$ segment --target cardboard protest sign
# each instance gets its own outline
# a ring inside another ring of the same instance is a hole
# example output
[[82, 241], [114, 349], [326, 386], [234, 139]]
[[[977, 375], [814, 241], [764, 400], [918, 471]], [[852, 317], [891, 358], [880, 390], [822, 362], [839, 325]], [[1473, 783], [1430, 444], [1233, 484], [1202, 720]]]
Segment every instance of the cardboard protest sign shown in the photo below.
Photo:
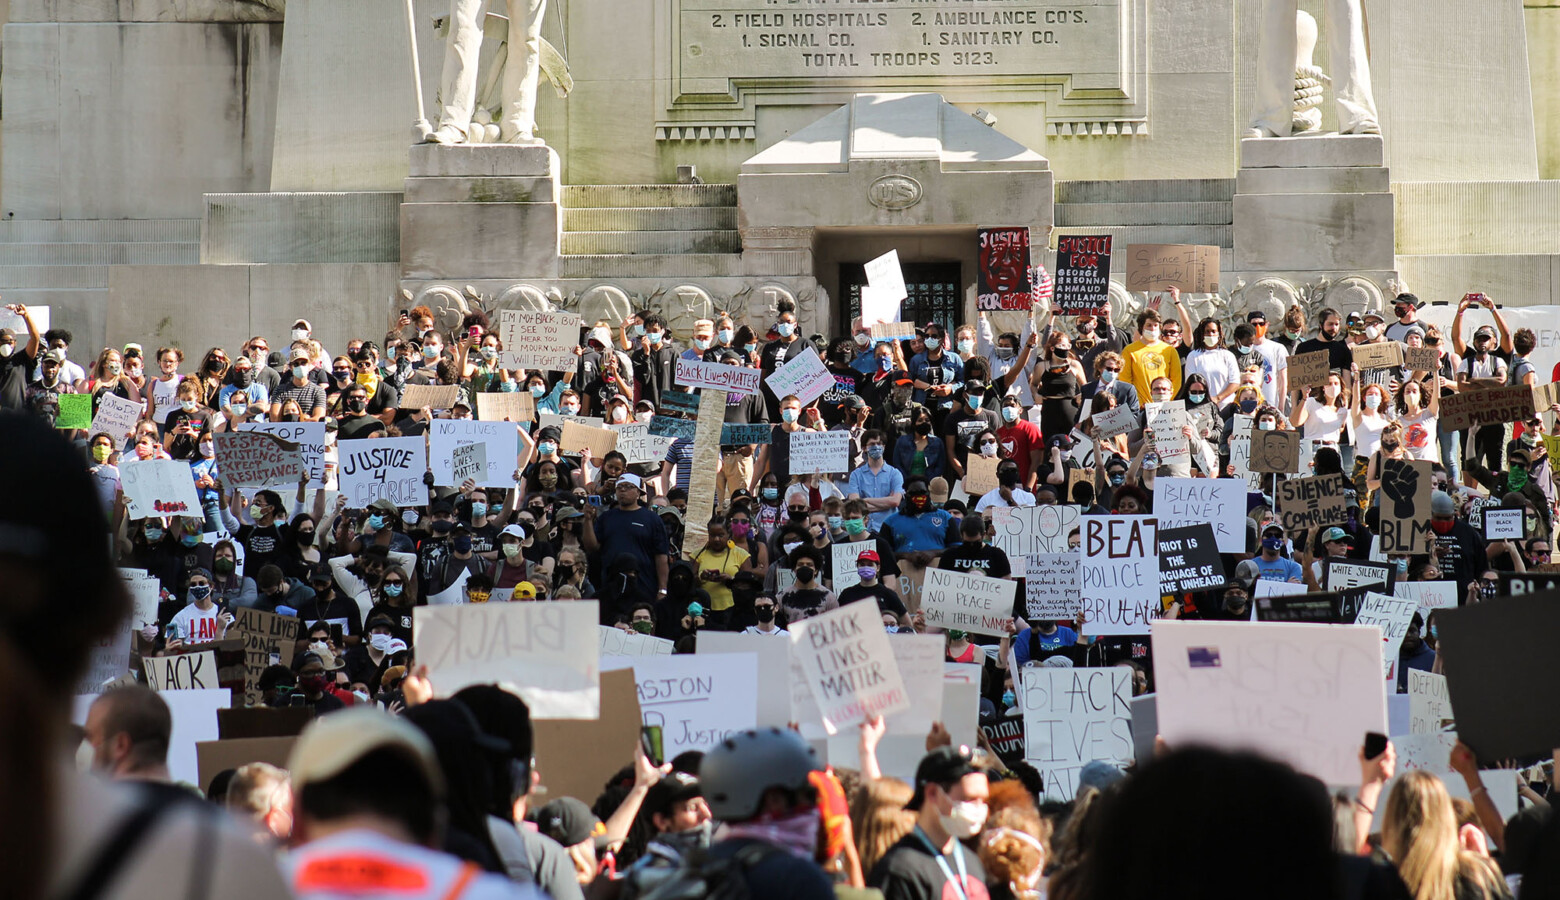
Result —
[[261, 706], [262, 696], [257, 684], [260, 675], [270, 664], [291, 666], [302, 623], [297, 616], [283, 616], [253, 608], [235, 607], [232, 612], [236, 618], [227, 635], [241, 640], [245, 654], [245, 684], [246, 706]]
[[131, 628], [119, 628], [107, 636], [96, 639], [91, 644], [87, 670], [77, 682], [76, 695], [101, 693], [104, 685], [129, 673], [131, 638]]
[[[325, 477], [325, 449], [326, 427], [325, 422], [281, 422], [259, 423], [252, 422], [239, 425], [237, 430], [241, 432], [256, 432], [271, 435], [287, 444], [296, 446], [300, 455], [302, 467], [308, 471], [310, 478], [307, 488], [322, 489], [326, 486]], [[228, 474], [223, 470], [224, 479]]]
[[849, 433], [844, 431], [798, 431], [789, 433], [790, 466], [792, 472], [799, 474], [837, 474], [849, 471]]
[[1358, 752], [1365, 732], [1387, 732], [1386, 702], [1382, 686], [1381, 643], [1377, 629], [1352, 626], [1158, 620], [1152, 628], [1159, 733], [1170, 746], [1201, 744], [1254, 750], [1286, 762], [1330, 784], [1349, 784], [1359, 778]]
[[1077, 552], [1034, 554], [1026, 557], [1027, 573], [1024, 581], [1026, 593], [1026, 613], [1028, 619], [1072, 621], [1081, 610], [1080, 579], [1081, 555]]
[[[554, 414], [550, 413], [539, 413], [538, 418], [539, 429], [552, 427], [557, 429], [561, 432], [565, 424], [572, 422], [589, 427], [604, 427], [605, 421], [602, 417]], [[569, 448], [560, 448], [566, 453]], [[574, 455], [578, 455], [576, 450]]]
[[993, 578], [973, 573], [929, 567], [925, 576], [921, 601], [927, 625], [946, 630], [962, 630], [970, 633], [1006, 636], [1012, 623], [1017, 583], [1010, 580]]
[[617, 448], [617, 433], [605, 427], [592, 427], [573, 422], [565, 422], [560, 439], [560, 447], [576, 450], [587, 448], [591, 458], [600, 459]]
[[[758, 683], [767, 687], [759, 693], [755, 707], [757, 727], [786, 727], [788, 723], [804, 721], [792, 712], [792, 691], [799, 686], [804, 695], [810, 696], [803, 679], [791, 685], [791, 642], [786, 637], [715, 631], [701, 631], [696, 642], [696, 655], [750, 655], [756, 659]], [[818, 735], [823, 733], [820, 721], [816, 726]], [[817, 721], [815, 714], [808, 721]]]
[[195, 746], [199, 781], [195, 782], [203, 792], [209, 792], [212, 782], [218, 774], [253, 763], [267, 763], [282, 769], [286, 769], [296, 737], [259, 737], [198, 741]]
[[676, 360], [675, 377], [676, 383], [693, 388], [708, 388], [742, 396], [752, 395], [758, 393], [761, 374], [760, 370], [739, 366], [685, 359], [680, 357]]
[[1068, 535], [1078, 529], [1081, 509], [1078, 505], [1059, 505], [1027, 507], [997, 507], [989, 510], [995, 534], [993, 544], [1004, 551], [1012, 559], [1039, 553], [1063, 553], [1069, 550]]
[[727, 423], [722, 426], [720, 442], [724, 446], [730, 446], [746, 444], [769, 444], [772, 440], [774, 426], [767, 423]]
[[837, 594], [847, 588], [860, 583], [860, 578], [856, 571], [859, 554], [866, 551], [875, 551], [876, 542], [872, 540], [850, 542], [839, 542], [831, 543], [833, 580], [831, 589]]
[[1300, 433], [1293, 431], [1264, 431], [1255, 428], [1250, 434], [1250, 469], [1256, 473], [1289, 474], [1299, 472]]
[[1287, 367], [1290, 389], [1317, 387], [1323, 385], [1331, 371], [1331, 355], [1329, 350], [1320, 350], [1307, 353], [1295, 354], [1288, 357]]
[[140, 460], [126, 459], [121, 462], [121, 482], [127, 506], [127, 517], [131, 519], [171, 516], [202, 516], [202, 510], [196, 491], [189, 463], [183, 460], [161, 459]]
[[1245, 551], [1247, 491], [1244, 483], [1234, 479], [1172, 478], [1160, 476], [1154, 479], [1154, 512], [1161, 529], [1170, 529], [1202, 523], [1211, 525], [1219, 553], [1237, 553]]
[[581, 317], [576, 313], [509, 310], [500, 310], [498, 320], [498, 334], [503, 348], [500, 352], [499, 363], [504, 369], [527, 369], [573, 372], [577, 367], [579, 358], [574, 352], [579, 343]]
[[809, 346], [805, 351], [789, 359], [786, 363], [775, 370], [764, 382], [776, 398], [782, 399], [789, 395], [795, 395], [804, 406], [821, 396], [835, 385], [834, 377], [828, 370], [814, 348]]
[[1226, 580], [1213, 528], [1206, 523], [1174, 528], [1159, 528], [1157, 533], [1160, 568], [1159, 592], [1163, 594], [1175, 594], [1208, 590], [1224, 585]]
[[592, 796], [630, 759], [639, 740], [642, 722], [633, 671], [604, 672], [599, 680], [600, 716], [587, 719], [536, 719], [533, 712], [535, 770], [540, 773], [550, 796]]
[[1027, 226], [979, 228], [977, 233], [978, 261], [976, 298], [978, 311], [997, 311], [1002, 310], [1028, 312], [1034, 304], [1035, 298], [1030, 266], [1031, 236]]
[[170, 655], [143, 657], [142, 661], [148, 684], [157, 691], [166, 691], [220, 688], [216, 653], [211, 651]]
[[1276, 499], [1282, 527], [1298, 546], [1304, 544], [1308, 535], [1318, 529], [1347, 523], [1344, 494], [1347, 485], [1342, 474], [1284, 479], [1276, 486]]
[[297, 444], [291, 444], [269, 433], [257, 431], [216, 432], [213, 436], [217, 463], [224, 483], [236, 487], [263, 487], [277, 485], [296, 484], [305, 470], [301, 452]]
[[1217, 293], [1220, 267], [1220, 248], [1216, 246], [1161, 244], [1129, 244], [1128, 250], [1127, 290], [1149, 293], [1167, 291], [1174, 286], [1184, 293]]
[[1101, 760], [1127, 765], [1134, 760], [1131, 671], [1124, 668], [1061, 668], [1033, 665], [1019, 671], [1018, 698], [1024, 721], [1025, 759], [1042, 774], [1045, 799], [1066, 802], [1075, 798], [1080, 769], [1090, 761]]
[[649, 434], [656, 437], [664, 437], [672, 439], [685, 438], [692, 440], [696, 432], [696, 421], [689, 419], [674, 418], [660, 415], [654, 415], [649, 424]]
[[1382, 342], [1350, 345], [1354, 363], [1362, 370], [1399, 367], [1403, 365], [1402, 344], [1395, 341], [1384, 341]]
[[[1433, 371], [1438, 368], [1439, 360], [1439, 347], [1417, 347], [1405, 346], [1403, 350], [1403, 366], [1413, 371]], [[1291, 366], [1293, 361], [1291, 356]]]
[[908, 340], [915, 338], [915, 324], [908, 322], [877, 322], [870, 326], [871, 336], [874, 340]]
[[[864, 268], [868, 283], [878, 301], [885, 304], [891, 302], [896, 305], [908, 297], [908, 293], [896, 248], [866, 263]], [[899, 317], [895, 316], [871, 321], [894, 321]], [[866, 321], [864, 308], [864, 321]]]
[[1383, 641], [1383, 678], [1395, 677], [1399, 649], [1417, 607], [1414, 601], [1375, 591], [1368, 591], [1360, 605], [1353, 621], [1354, 625], [1374, 626], [1380, 629]]
[[638, 656], [631, 660], [643, 725], [662, 727], [663, 757], [668, 760], [686, 751], [706, 751], [732, 734], [755, 728], [758, 691], [757, 658], [749, 653]]
[[1550, 591], [1437, 611], [1438, 657], [1447, 680], [1448, 695], [1457, 712], [1457, 732], [1482, 761], [1548, 753], [1560, 745], [1560, 694], [1554, 690], [1552, 634], [1543, 623], [1552, 622], [1560, 593]]
[[1521, 421], [1533, 417], [1535, 410], [1533, 389], [1522, 385], [1499, 388], [1474, 393], [1482, 402], [1475, 418], [1480, 425], [1502, 424]]
[[[1543, 571], [1534, 571], [1537, 567], [1532, 568], [1526, 573], [1514, 573], [1502, 572], [1498, 573], [1499, 582], [1496, 596], [1524, 596], [1547, 591], [1560, 590], [1560, 572], [1551, 565]], [[1448, 606], [1455, 606], [1459, 603], [1453, 602]]]
[[624, 630], [616, 626], [598, 626], [600, 657], [628, 657], [670, 655], [673, 649], [673, 642], [667, 639]]
[[1256, 621], [1325, 624], [1349, 624], [1352, 615], [1346, 618], [1342, 610], [1342, 595], [1337, 592], [1306, 592], [1306, 585], [1258, 581], [1254, 607]]
[[1486, 508], [1483, 515], [1483, 525], [1484, 535], [1487, 540], [1503, 540], [1512, 539], [1519, 540], [1525, 537], [1524, 530], [1524, 510], [1520, 508]]
[[599, 711], [600, 692], [598, 603], [592, 600], [563, 603], [495, 603], [416, 607], [413, 614], [413, 633], [419, 663], [429, 666], [431, 679], [440, 696], [449, 696], [470, 684], [495, 683], [526, 700], [533, 719], [566, 718], [595, 718]]
[[428, 493], [422, 477], [429, 469], [424, 437], [382, 438], [338, 441], [340, 489], [350, 509], [366, 509], [369, 504], [378, 499], [387, 499], [399, 507], [421, 506], [428, 504]]
[[1484, 391], [1464, 391], [1440, 398], [1438, 421], [1439, 428], [1448, 432], [1467, 429], [1475, 423], [1477, 413], [1483, 402], [1482, 398]]
[[1151, 402], [1144, 405], [1146, 429], [1153, 438], [1154, 451], [1158, 453], [1162, 465], [1189, 459], [1189, 442], [1182, 430], [1190, 423], [1187, 415], [1184, 400], [1174, 400], [1157, 403]]
[[1097, 312], [1108, 306], [1112, 236], [1063, 235], [1057, 238], [1056, 268], [1053, 291], [1053, 303], [1067, 315]]
[[158, 621], [158, 606], [160, 602], [161, 587], [159, 579], [148, 574], [145, 570], [121, 567], [117, 570], [133, 600], [133, 611], [129, 624], [130, 630], [139, 630], [149, 624], [155, 625]]
[[1407, 690], [1410, 706], [1410, 734], [1427, 734], [1441, 731], [1445, 722], [1453, 718], [1453, 714], [1446, 676], [1410, 668], [1407, 672]]
[[484, 421], [510, 421], [516, 423], [531, 422], [535, 417], [535, 400], [529, 392], [518, 391], [505, 393], [480, 392], [476, 394], [477, 408], [477, 419]]
[[1103, 439], [1130, 432], [1139, 427], [1139, 416], [1128, 406], [1118, 406], [1111, 409], [1094, 413], [1091, 419], [1096, 437]]
[[[627, 464], [634, 465], [653, 463], [657, 464], [664, 460], [667, 450], [675, 439], [661, 438], [650, 434], [650, 426], [644, 423], [613, 424], [606, 427], [617, 433], [616, 449], [624, 454]], [[764, 426], [767, 432], [769, 426]]]
[[1081, 578], [1082, 610], [1085, 617], [1084, 632], [1086, 636], [1140, 634], [1149, 634], [1150, 621], [1161, 614], [1159, 575], [1157, 520], [1151, 516], [1112, 516], [1083, 517]]
[[692, 392], [680, 390], [673, 388], [662, 389], [659, 398], [659, 409], [664, 412], [677, 412], [695, 414], [698, 410], [698, 395]]
[[61, 393], [57, 396], [58, 406], [58, 414], [54, 423], [56, 429], [85, 429], [91, 427], [92, 417], [92, 399], [90, 394]]
[[965, 466], [966, 473], [963, 481], [966, 492], [973, 498], [978, 498], [999, 487], [996, 472], [999, 463], [999, 459], [976, 456], [972, 454], [968, 459]]
[[133, 433], [136, 423], [144, 409], [143, 405], [124, 399], [112, 394], [105, 393], [99, 397], [97, 411], [93, 416], [89, 432], [89, 437], [102, 433], [110, 435], [113, 439], [115, 448], [123, 448]]
[[459, 385], [407, 384], [402, 392], [399, 402], [399, 409], [416, 410], [427, 408], [433, 410], [449, 410], [459, 401], [465, 399], [465, 393]]
[[909, 701], [875, 604], [853, 603], [792, 625], [791, 631], [792, 653], [819, 708], [826, 732], [833, 735], [841, 728], [857, 725], [872, 716], [893, 714], [908, 707]]
[[451, 452], [450, 462], [452, 473], [451, 484], [457, 486], [462, 485], [468, 480], [476, 480], [485, 476], [488, 463], [485, 444], [480, 443], [458, 443]]
[[1432, 491], [1432, 463], [1427, 461], [1383, 459], [1381, 466], [1381, 489], [1379, 545], [1383, 553], [1421, 554], [1429, 552], [1435, 538], [1429, 526]]

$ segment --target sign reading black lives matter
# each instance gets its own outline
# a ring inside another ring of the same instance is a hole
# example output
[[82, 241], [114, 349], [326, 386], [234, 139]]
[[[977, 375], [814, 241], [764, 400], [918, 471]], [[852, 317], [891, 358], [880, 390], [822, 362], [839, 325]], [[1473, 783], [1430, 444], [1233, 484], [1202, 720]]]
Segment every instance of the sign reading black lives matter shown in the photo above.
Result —
[[1175, 594], [1208, 590], [1222, 586], [1226, 581], [1213, 528], [1209, 523], [1157, 531], [1160, 566], [1160, 593]]
[[1108, 306], [1112, 237], [1108, 235], [1089, 236], [1079, 235], [1066, 235], [1058, 238], [1057, 262], [1053, 301], [1066, 314], [1097, 313]]

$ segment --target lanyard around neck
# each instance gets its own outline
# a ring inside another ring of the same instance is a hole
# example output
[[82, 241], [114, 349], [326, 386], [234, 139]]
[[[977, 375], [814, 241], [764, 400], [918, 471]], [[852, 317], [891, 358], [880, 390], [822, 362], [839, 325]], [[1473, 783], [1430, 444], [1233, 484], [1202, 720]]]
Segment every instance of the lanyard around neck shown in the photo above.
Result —
[[950, 867], [944, 854], [934, 845], [921, 827], [917, 825], [915, 832], [932, 854], [934, 859], [944, 875], [947, 882], [954, 885], [961, 900], [969, 900], [965, 887], [966, 867], [963, 854], [955, 840], [954, 854], [958, 873], [957, 879]]

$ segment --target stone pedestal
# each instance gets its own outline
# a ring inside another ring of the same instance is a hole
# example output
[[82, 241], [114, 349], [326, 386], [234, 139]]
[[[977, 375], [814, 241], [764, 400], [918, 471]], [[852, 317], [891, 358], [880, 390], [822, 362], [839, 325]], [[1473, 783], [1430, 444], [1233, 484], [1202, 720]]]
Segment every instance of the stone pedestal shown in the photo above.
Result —
[[559, 156], [546, 146], [417, 144], [410, 149], [410, 171], [401, 208], [401, 259], [403, 280], [550, 279], [558, 276], [562, 224]]
[[1251, 277], [1277, 272], [1309, 273], [1336, 278], [1359, 273], [1390, 273], [1395, 264], [1394, 206], [1380, 135], [1317, 135], [1281, 138], [1254, 138], [1241, 141], [1241, 162], [1233, 203], [1235, 269]]

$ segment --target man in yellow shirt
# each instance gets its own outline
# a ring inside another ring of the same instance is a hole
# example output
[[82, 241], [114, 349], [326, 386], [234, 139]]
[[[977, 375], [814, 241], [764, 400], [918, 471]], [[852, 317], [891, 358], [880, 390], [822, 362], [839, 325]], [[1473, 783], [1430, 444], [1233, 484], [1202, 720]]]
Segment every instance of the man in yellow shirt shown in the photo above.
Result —
[[1161, 317], [1157, 310], [1149, 309], [1137, 315], [1138, 339], [1126, 347], [1122, 354], [1124, 364], [1120, 380], [1131, 384], [1136, 388], [1140, 397], [1149, 397], [1151, 381], [1159, 377], [1169, 378], [1175, 392], [1179, 392], [1182, 380], [1181, 359], [1175, 348], [1160, 339]]

